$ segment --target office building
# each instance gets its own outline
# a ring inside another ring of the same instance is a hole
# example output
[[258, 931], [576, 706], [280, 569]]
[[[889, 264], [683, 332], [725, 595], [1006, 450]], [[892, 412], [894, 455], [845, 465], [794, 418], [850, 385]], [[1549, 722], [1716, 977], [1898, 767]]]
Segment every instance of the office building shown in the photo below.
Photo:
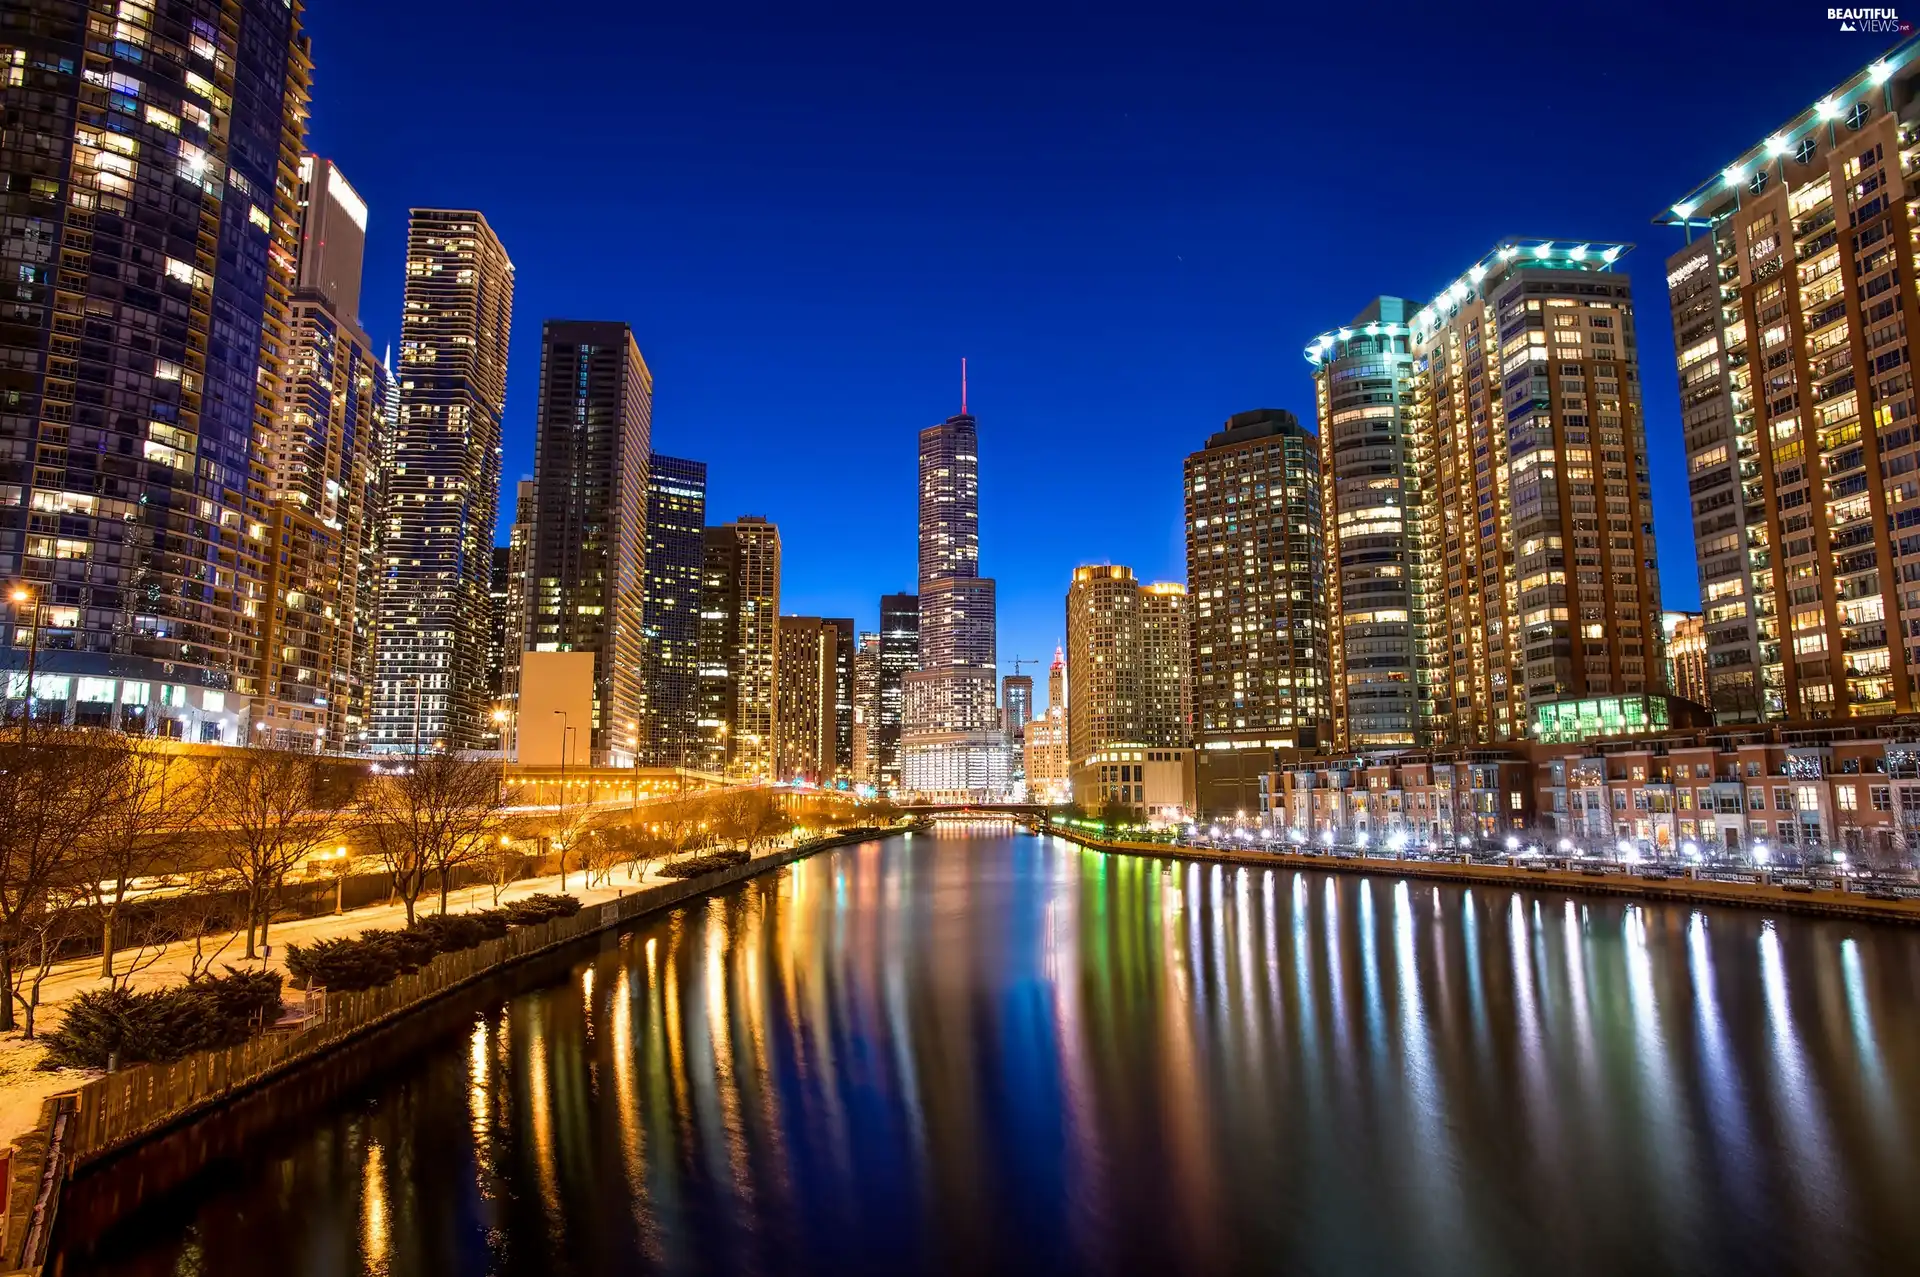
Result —
[[363, 723], [371, 620], [359, 612], [369, 599], [360, 577], [370, 566], [383, 489], [378, 470], [385, 426], [376, 398], [378, 359], [355, 314], [368, 208], [334, 164], [307, 154], [299, 165], [300, 285], [288, 306], [291, 328], [281, 413], [257, 443], [266, 487], [266, 591], [261, 612], [258, 694], [252, 704], [250, 740], [283, 748], [340, 753], [351, 747]]
[[641, 764], [648, 767], [688, 766], [697, 752], [698, 687], [701, 580], [707, 477], [706, 463], [654, 454], [649, 461], [644, 641], [641, 687]]
[[[1078, 567], [1066, 597], [1068, 695], [1066, 712], [1069, 778], [1075, 799], [1090, 808], [1117, 801], [1160, 819], [1171, 818], [1171, 807], [1191, 811], [1193, 795], [1191, 745], [1191, 686], [1188, 674], [1190, 600], [1185, 586], [1175, 583], [1141, 584], [1124, 565]], [[1159, 782], [1169, 776], [1184, 777], [1184, 787], [1173, 799]], [[1155, 783], [1149, 796], [1145, 774], [1147, 763], [1155, 764]]]
[[383, 753], [472, 748], [481, 742], [490, 714], [486, 694], [485, 649], [492, 540], [500, 475], [501, 430], [514, 279], [506, 250], [480, 212], [414, 208], [409, 224], [399, 366], [399, 413], [392, 444], [380, 599], [371, 749]]
[[1340, 751], [1413, 746], [1422, 742], [1428, 725], [1429, 678], [1425, 587], [1434, 554], [1425, 540], [1430, 464], [1425, 438], [1410, 421], [1413, 303], [1381, 296], [1341, 329], [1322, 335], [1308, 351], [1314, 363], [1329, 668], [1328, 701], [1333, 749]]
[[1022, 744], [1026, 801], [1046, 805], [1060, 805], [1071, 801], [1067, 739], [1066, 700], [1066, 677], [1064, 653], [1057, 648], [1048, 679], [1049, 699], [1044, 711], [1036, 715], [1026, 724]]
[[852, 618], [827, 618], [826, 623], [832, 629], [833, 649], [834, 698], [832, 707], [833, 749], [826, 784], [843, 787], [853, 784], [855, 677], [857, 654], [857, 633]]
[[835, 622], [816, 617], [780, 616], [777, 631], [778, 652], [775, 774], [780, 780], [819, 785], [831, 784], [835, 774], [837, 669], [840, 630]]
[[37, 717], [201, 741], [237, 743], [248, 734], [267, 616], [267, 495], [258, 446], [285, 417], [300, 218], [296, 203], [311, 68], [297, 10], [277, 0], [228, 0], [215, 17], [177, 0], [103, 10], [48, 0], [18, 0], [6, 6], [9, 70], [0, 79], [0, 166], [8, 230], [0, 238], [0, 269], [8, 282], [0, 339], [10, 356], [0, 376], [0, 481], [14, 494], [0, 510], [0, 578], [19, 583], [32, 601], [5, 604], [3, 639], [15, 653], [5, 690], [11, 703], [27, 698], [24, 651], [37, 628], [37, 678], [31, 691]]
[[774, 778], [777, 704], [777, 633], [780, 580], [780, 542], [777, 527], [763, 518], [745, 515], [735, 522], [705, 529], [703, 539], [702, 593], [699, 646], [698, 726], [702, 769], [745, 779]]
[[1011, 782], [1011, 756], [997, 706], [995, 583], [978, 575], [978, 452], [976, 420], [962, 404], [962, 412], [919, 433], [919, 668], [902, 676], [901, 786], [907, 793], [955, 802], [1003, 797]]
[[876, 754], [879, 707], [881, 637], [879, 632], [863, 631], [857, 635], [853, 667], [852, 750], [851, 781], [855, 786], [870, 787], [876, 786], [877, 768]]
[[1001, 698], [1003, 725], [1010, 739], [1017, 743], [1021, 739], [1025, 726], [1034, 716], [1034, 684], [1031, 676], [1017, 673], [1002, 677]]
[[1701, 706], [1709, 705], [1710, 685], [1708, 675], [1706, 630], [1702, 613], [1668, 610], [1663, 613], [1665, 640], [1667, 686], [1672, 695]]
[[900, 753], [904, 706], [904, 679], [919, 666], [919, 597], [913, 593], [881, 595], [880, 603], [881, 630], [877, 696], [878, 706], [877, 728], [873, 738], [875, 784], [882, 793], [892, 794], [901, 791]]
[[1916, 307], [1910, 241], [1915, 211], [1907, 177], [1916, 161], [1916, 41], [1908, 40], [1751, 145], [1655, 220], [1683, 229], [1688, 243], [1667, 260], [1705, 637], [1709, 705], [1720, 723], [1849, 718], [1911, 711], [1920, 682], [1920, 447], [1916, 447], [1912, 371]]
[[524, 650], [592, 652], [595, 656], [594, 699], [589, 758], [598, 766], [631, 766], [639, 749], [644, 650], [643, 592], [647, 544], [652, 378], [628, 325], [615, 321], [548, 320], [543, 326], [542, 365], [535, 426], [534, 504], [525, 593]]

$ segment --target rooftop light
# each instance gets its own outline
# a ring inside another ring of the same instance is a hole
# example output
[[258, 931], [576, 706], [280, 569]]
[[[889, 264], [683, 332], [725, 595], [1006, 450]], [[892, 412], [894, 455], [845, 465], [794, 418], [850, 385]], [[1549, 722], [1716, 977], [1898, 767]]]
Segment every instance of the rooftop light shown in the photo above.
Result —
[[1779, 135], [1775, 135], [1767, 139], [1765, 146], [1766, 151], [1769, 156], [1777, 156], [1784, 155], [1789, 149], [1789, 140]]
[[1618, 246], [1612, 246], [1603, 251], [1602, 256], [1603, 262], [1610, 264], [1616, 260], [1620, 254], [1621, 250]]
[[1469, 270], [1469, 278], [1476, 284], [1485, 277], [1488, 268], [1483, 264], [1477, 264]]
[[1683, 201], [1672, 206], [1672, 212], [1683, 221], [1689, 218], [1697, 206], [1694, 201]]
[[1894, 69], [1884, 61], [1880, 61], [1873, 64], [1869, 69], [1868, 74], [1870, 82], [1876, 86], [1884, 84], [1891, 76]]
[[1838, 118], [1841, 113], [1841, 104], [1832, 98], [1826, 98], [1816, 104], [1815, 111], [1818, 118], [1824, 120], [1832, 120]]
[[1550, 256], [1552, 251], [1552, 244], [1540, 244], [1533, 247], [1533, 253], [1536, 258], [1544, 259]]
[[1570, 249], [1568, 255], [1573, 261], [1583, 261], [1587, 254], [1587, 248], [1584, 244]]
[[1744, 178], [1744, 166], [1735, 163], [1724, 170], [1723, 176], [1728, 186], [1738, 186]]

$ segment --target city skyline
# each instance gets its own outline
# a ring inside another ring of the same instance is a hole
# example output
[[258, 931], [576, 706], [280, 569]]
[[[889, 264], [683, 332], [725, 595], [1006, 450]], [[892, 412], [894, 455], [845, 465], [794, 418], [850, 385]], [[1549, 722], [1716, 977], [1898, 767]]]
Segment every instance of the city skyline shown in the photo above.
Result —
[[[1328, 99], [1327, 73], [1315, 68], [1268, 102], [1227, 90], [1180, 58], [1176, 81], [1212, 81], [1185, 106], [1125, 86], [1169, 58], [1123, 22], [1108, 66], [1089, 72], [1106, 96], [1099, 107], [1068, 106], [1046, 89], [1038, 64], [1065, 34], [1044, 28], [1027, 54], [963, 30], [914, 72], [940, 83], [978, 67], [1015, 92], [1004, 106], [948, 109], [907, 101], [903, 120], [878, 134], [849, 124], [843, 94], [884, 89], [898, 73], [862, 64], [852, 86], [802, 104], [795, 128], [760, 132], [679, 72], [659, 86], [701, 130], [697, 157], [647, 141], [647, 183], [623, 189], [643, 220], [609, 261], [584, 269], [577, 238], [550, 235], [535, 198], [458, 136], [435, 139], [445, 161], [423, 174], [416, 145], [370, 123], [445, 87], [455, 68], [424, 58], [418, 80], [367, 98], [317, 92], [309, 147], [337, 158], [373, 206], [363, 317], [378, 345], [394, 334], [403, 208], [428, 201], [485, 208], [522, 266], [507, 411], [506, 480], [529, 473], [539, 324], [546, 317], [586, 313], [629, 321], [660, 380], [657, 446], [696, 457], [710, 431], [740, 430], [750, 453], [790, 430], [857, 443], [859, 455], [796, 456], [715, 474], [715, 509], [764, 511], [784, 528], [792, 609], [875, 625], [878, 594], [912, 588], [910, 475], [914, 432], [957, 410], [959, 358], [970, 358], [972, 406], [982, 419], [984, 553], [1000, 578], [1000, 657], [1042, 658], [1059, 641], [1058, 582], [1074, 565], [1107, 557], [1155, 578], [1177, 576], [1183, 559], [1178, 479], [1158, 468], [1232, 413], [1286, 408], [1311, 426], [1312, 384], [1298, 347], [1378, 294], [1428, 300], [1489, 243], [1509, 235], [1543, 234], [1636, 243], [1625, 264], [1640, 302], [1647, 424], [1666, 606], [1697, 607], [1662, 264], [1683, 237], [1650, 221], [1659, 210], [1886, 47], [1873, 37], [1842, 37], [1811, 12], [1735, 33], [1740, 57], [1778, 68], [1766, 77], [1728, 77], [1714, 124], [1679, 127], [1687, 67], [1652, 8], [1625, 11], [1590, 53], [1633, 87], [1615, 124], [1620, 139], [1643, 141], [1598, 190], [1568, 157], [1489, 207], [1434, 149], [1396, 160], [1394, 183], [1419, 181], [1420, 236], [1377, 178], [1353, 178], [1354, 210], [1308, 218], [1273, 204], [1274, 188], [1301, 180], [1248, 170]], [[374, 48], [348, 37], [373, 11], [345, 2], [308, 15], [330, 84], [389, 82], [376, 69], [430, 34], [426, 20], [403, 14]], [[850, 568], [835, 561], [837, 512], [803, 510], [774, 493], [836, 478], [866, 490], [884, 548]], [[1078, 457], [1096, 486], [1146, 467], [1125, 508], [1075, 510], [1076, 518], [1035, 519], [1047, 475]], [[1407, 30], [1368, 50], [1371, 69], [1418, 92], [1449, 94], [1444, 44], [1429, 51]], [[758, 163], [803, 175], [798, 207], [737, 203], [736, 183]], [[752, 64], [796, 37], [839, 64], [867, 49], [832, 50], [845, 31], [806, 33], [773, 19], [738, 52]], [[735, 34], [674, 25], [644, 55], [706, 65]], [[1033, 169], [1032, 154], [1070, 142], [1091, 205]], [[1563, 56], [1559, 18], [1535, 22], [1513, 55]], [[1013, 311], [994, 300], [1016, 273], [1032, 271], [1036, 293]], [[1168, 43], [1220, 50], [1235, 42], [1188, 26], [1177, 22]], [[1037, 111], [1038, 139], [1009, 144], [1000, 124], [1022, 110]], [[502, 121], [509, 146], [537, 134], [546, 112]], [[1088, 456], [1088, 445], [1110, 431], [1129, 441], [1126, 458]], [[1009, 246], [1004, 221], [1031, 194], [1032, 227]], [[780, 404], [762, 423], [740, 409], [743, 387]], [[911, 228], [871, 236], [876, 178], [887, 216]], [[1230, 171], [1246, 179], [1222, 196], [1183, 193]], [[462, 54], [485, 63], [508, 56], [486, 35]], [[957, 183], [988, 197], [985, 212], [954, 206]], [[750, 85], [751, 94], [781, 93], [779, 76]], [[1549, 143], [1549, 121], [1528, 128]]]

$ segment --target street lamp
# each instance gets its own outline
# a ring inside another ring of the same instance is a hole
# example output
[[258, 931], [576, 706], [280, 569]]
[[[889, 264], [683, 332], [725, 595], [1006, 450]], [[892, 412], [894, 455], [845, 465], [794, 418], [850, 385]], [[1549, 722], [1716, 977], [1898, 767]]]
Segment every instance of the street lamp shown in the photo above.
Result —
[[14, 585], [9, 594], [10, 601], [17, 607], [31, 603], [32, 613], [25, 693], [25, 720], [30, 721], [34, 718], [35, 683], [38, 637], [40, 626], [42, 603], [41, 598], [25, 585]]
[[336, 894], [335, 915], [343, 914], [344, 880], [349, 866], [347, 861], [348, 849], [345, 845], [338, 845], [330, 857], [327, 867], [336, 879]]

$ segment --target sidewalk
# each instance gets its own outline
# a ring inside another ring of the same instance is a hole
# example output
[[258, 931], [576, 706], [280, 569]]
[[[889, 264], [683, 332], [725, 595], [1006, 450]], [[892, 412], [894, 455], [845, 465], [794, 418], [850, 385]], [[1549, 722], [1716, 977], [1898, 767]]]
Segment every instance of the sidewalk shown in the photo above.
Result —
[[[18, 1031], [0, 1035], [0, 1149], [38, 1123], [42, 1099], [71, 1089], [97, 1074], [79, 1069], [40, 1070], [36, 1067], [47, 1052], [39, 1038], [29, 1042]], [[226, 948], [207, 966], [219, 973], [228, 965], [246, 969], [285, 970], [286, 945], [361, 934], [363, 930], [405, 927], [405, 907], [397, 903], [272, 924], [270, 932], [271, 957], [244, 960], [244, 933], [211, 934], [203, 939], [202, 954], [211, 954], [227, 941]], [[37, 1036], [58, 1026], [66, 1001], [83, 992], [105, 987], [98, 955], [55, 964], [43, 984], [35, 1026]], [[115, 969], [124, 974], [132, 965], [140, 968], [126, 983], [133, 989], [150, 989], [183, 982], [192, 968], [193, 948], [190, 942], [170, 945], [161, 953], [124, 950], [116, 955]], [[582, 870], [569, 870], [566, 891], [587, 906], [665, 881], [651, 864], [643, 876], [629, 879], [625, 866], [614, 871], [607, 885], [587, 888]], [[501, 904], [538, 893], [562, 893], [558, 874], [515, 881], [500, 889]], [[493, 907], [493, 887], [483, 884], [449, 893], [448, 913], [468, 912]], [[422, 896], [416, 907], [416, 918], [438, 913], [438, 891]], [[300, 996], [289, 990], [289, 1002]]]

